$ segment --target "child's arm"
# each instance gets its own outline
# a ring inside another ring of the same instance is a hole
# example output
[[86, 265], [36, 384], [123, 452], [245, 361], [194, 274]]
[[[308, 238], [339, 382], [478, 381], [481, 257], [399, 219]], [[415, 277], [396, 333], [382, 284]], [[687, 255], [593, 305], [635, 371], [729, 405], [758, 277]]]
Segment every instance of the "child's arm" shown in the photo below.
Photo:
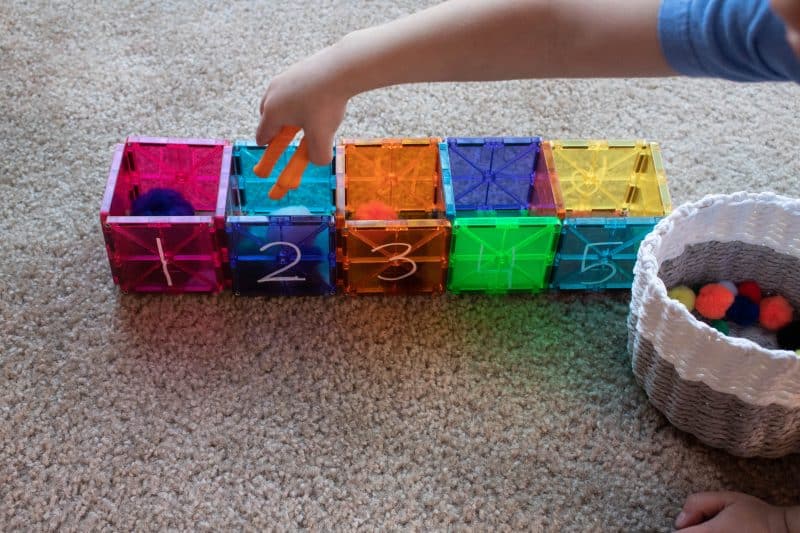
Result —
[[657, 29], [660, 0], [637, 0], [633, 3], [614, 0], [488, 0], [452, 0], [390, 23], [349, 34], [338, 43], [294, 65], [271, 81], [261, 104], [262, 115], [256, 137], [258, 144], [267, 144], [285, 124], [304, 128], [310, 159], [317, 164], [328, 163], [335, 132], [342, 120], [347, 101], [356, 94], [377, 88], [396, 84], [431, 81], [479, 81], [538, 77], [656, 76], [673, 74], [661, 51]]
[[[800, 52], [800, 0], [451, 0], [385, 25], [351, 33], [338, 43], [290, 67], [271, 81], [261, 102], [261, 117], [256, 136], [258, 144], [269, 144], [285, 125], [304, 130], [305, 136], [298, 150], [297, 162], [307, 154], [315, 164], [329, 163], [334, 135], [343, 118], [348, 100], [358, 93], [394, 84], [430, 81], [473, 81], [521, 78], [653, 76], [679, 73], [696, 76], [712, 76], [742, 81], [792, 80], [800, 82], [800, 61], [792, 52], [792, 46]], [[300, 163], [291, 165], [296, 175], [284, 176], [287, 187], [299, 183]], [[286, 134], [267, 151], [273, 156], [287, 143]], [[770, 1], [773, 5], [781, 20], [770, 8]], [[259, 169], [266, 174], [268, 164]]]
[[693, 494], [688, 498], [675, 522], [676, 529], [689, 533], [710, 533], [718, 531], [763, 531], [773, 533], [800, 533], [800, 506], [782, 508], [770, 505], [755, 497], [735, 492], [708, 492]]
[[531, 78], [662, 75], [671, 73], [662, 55], [657, 34], [658, 0], [638, 0], [634, 3], [615, 0], [493, 0], [452, 0], [393, 22], [353, 33], [344, 40], [341, 52], [346, 53], [352, 75], [347, 86], [352, 93], [395, 84], [434, 81], [478, 81]]

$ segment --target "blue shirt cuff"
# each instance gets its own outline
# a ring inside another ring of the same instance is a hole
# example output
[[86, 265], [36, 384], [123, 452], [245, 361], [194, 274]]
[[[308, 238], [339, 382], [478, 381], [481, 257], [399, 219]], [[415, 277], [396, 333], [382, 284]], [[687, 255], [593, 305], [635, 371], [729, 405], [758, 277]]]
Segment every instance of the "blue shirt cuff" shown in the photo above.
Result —
[[662, 0], [658, 22], [658, 31], [663, 53], [669, 65], [679, 73], [690, 76], [717, 77], [737, 81], [800, 81], [800, 61], [789, 46], [786, 37], [786, 28], [783, 22], [770, 8], [769, 0]]
[[658, 31], [663, 53], [668, 63], [672, 69], [681, 74], [688, 76], [708, 76], [707, 72], [702, 68], [692, 42], [690, 28], [690, 14], [691, 0], [664, 0], [661, 5], [658, 23]]

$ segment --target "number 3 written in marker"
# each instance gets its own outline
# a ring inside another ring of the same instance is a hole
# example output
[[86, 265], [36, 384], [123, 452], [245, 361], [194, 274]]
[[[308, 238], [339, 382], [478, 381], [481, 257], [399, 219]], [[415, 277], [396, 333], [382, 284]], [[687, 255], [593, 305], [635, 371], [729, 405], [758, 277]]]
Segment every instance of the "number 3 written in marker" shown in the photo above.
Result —
[[401, 261], [411, 265], [410, 271], [402, 275], [394, 277], [388, 277], [381, 275], [378, 276], [379, 279], [386, 281], [398, 281], [413, 275], [417, 270], [417, 263], [405, 256], [412, 252], [413, 247], [409, 244], [396, 242], [394, 243], [389, 243], [374, 247], [371, 251], [373, 253], [393, 246], [406, 247], [405, 251], [400, 254], [387, 258], [387, 262]]

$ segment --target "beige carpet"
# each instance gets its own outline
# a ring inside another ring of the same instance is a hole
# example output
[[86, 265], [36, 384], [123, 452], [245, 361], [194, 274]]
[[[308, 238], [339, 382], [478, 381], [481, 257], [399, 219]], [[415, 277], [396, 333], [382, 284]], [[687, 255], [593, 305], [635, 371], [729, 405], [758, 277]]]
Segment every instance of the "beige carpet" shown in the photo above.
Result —
[[[710, 489], [741, 489], [780, 504], [800, 501], [800, 456], [775, 461], [738, 459], [706, 447], [673, 429], [649, 404], [633, 379], [626, 350], [626, 295], [556, 295], [494, 298], [475, 296], [303, 299], [249, 299], [230, 296], [166, 297], [122, 296], [112, 284], [98, 221], [98, 210], [113, 146], [129, 134], [252, 138], [256, 123], [256, 106], [266, 81], [284, 67], [352, 30], [402, 15], [427, 4], [421, 1], [325, 2], [91, 2], [3, 2], [0, 6], [0, 445], [0, 529], [291, 529], [666, 530], [689, 492]], [[720, 82], [675, 80], [619, 81], [601, 80], [428, 85], [382, 90], [353, 100], [341, 133], [348, 136], [538, 134], [553, 137], [645, 137], [662, 142], [675, 203], [742, 189], [797, 194], [800, 184], [800, 88], [790, 85], [736, 85]]]

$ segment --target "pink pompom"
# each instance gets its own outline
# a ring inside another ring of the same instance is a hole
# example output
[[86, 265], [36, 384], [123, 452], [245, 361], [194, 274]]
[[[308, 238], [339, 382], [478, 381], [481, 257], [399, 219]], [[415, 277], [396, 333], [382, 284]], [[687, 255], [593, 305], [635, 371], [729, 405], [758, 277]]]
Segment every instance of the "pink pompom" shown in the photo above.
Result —
[[360, 205], [355, 211], [353, 218], [357, 220], [396, 220], [398, 216], [397, 212], [389, 205], [378, 200], [371, 200]]

